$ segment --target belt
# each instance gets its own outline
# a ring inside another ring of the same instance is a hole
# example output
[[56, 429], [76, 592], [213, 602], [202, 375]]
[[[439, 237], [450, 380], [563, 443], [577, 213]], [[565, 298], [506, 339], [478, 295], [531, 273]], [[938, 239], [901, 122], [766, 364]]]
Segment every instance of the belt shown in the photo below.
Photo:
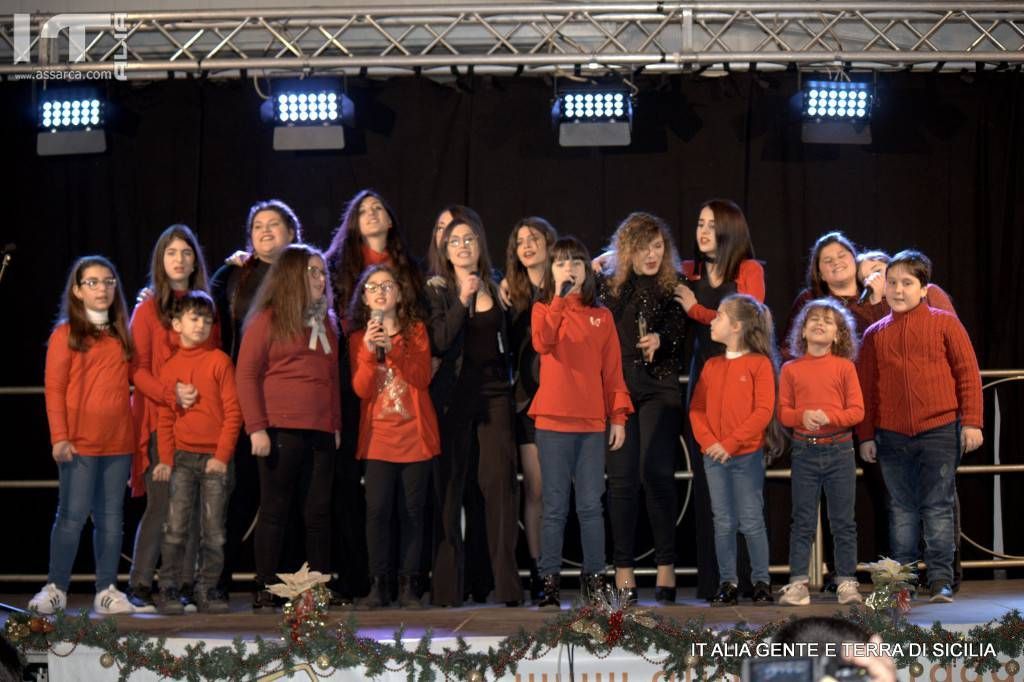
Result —
[[812, 445], [829, 445], [850, 442], [852, 439], [852, 431], [846, 431], [823, 436], [814, 436], [794, 431], [793, 436], [794, 440], [806, 443]]

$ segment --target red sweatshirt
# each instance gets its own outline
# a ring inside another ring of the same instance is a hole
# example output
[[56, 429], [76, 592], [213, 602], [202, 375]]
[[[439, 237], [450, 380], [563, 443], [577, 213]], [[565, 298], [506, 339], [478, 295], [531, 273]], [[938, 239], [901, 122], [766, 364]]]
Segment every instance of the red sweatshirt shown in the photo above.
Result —
[[84, 352], [74, 351], [68, 347], [70, 326], [64, 322], [53, 331], [48, 342], [45, 370], [45, 399], [51, 442], [70, 441], [78, 454], [86, 456], [127, 455], [133, 452], [135, 441], [129, 401], [129, 363], [124, 357], [123, 347], [117, 339], [106, 334], [88, 342], [88, 350]]
[[236, 375], [238, 391], [246, 429], [249, 434], [272, 427], [315, 430], [332, 433], [341, 429], [340, 400], [337, 351], [339, 347], [337, 335], [331, 323], [325, 323], [332, 352], [326, 353], [318, 342], [315, 350], [309, 350], [309, 328], [289, 340], [271, 340], [271, 311], [264, 310], [253, 318], [244, 333], [238, 359]]
[[549, 303], [536, 302], [532, 307], [531, 322], [533, 347], [540, 356], [540, 377], [539, 386], [527, 413], [535, 419], [537, 428], [562, 432], [581, 433], [604, 432], [608, 418], [613, 424], [624, 425], [628, 415], [634, 411], [622, 373], [620, 345], [612, 314], [607, 308], [583, 306], [579, 294], [556, 298]]
[[981, 428], [983, 424], [983, 405], [980, 372], [970, 339], [956, 316], [923, 303], [906, 313], [891, 313], [868, 328], [864, 335], [857, 367], [865, 402], [865, 418], [856, 431], [861, 441], [873, 440], [876, 427], [910, 436], [952, 423], [959, 417], [964, 426]]
[[[144, 475], [149, 465], [148, 448], [151, 434], [156, 431], [158, 422], [158, 410], [160, 406], [174, 407], [176, 403], [175, 385], [163, 385], [158, 378], [162, 368], [179, 347], [179, 335], [170, 328], [164, 327], [159, 317], [157, 302], [153, 296], [135, 306], [130, 324], [132, 336], [136, 351], [132, 363], [132, 381], [136, 390], [132, 397], [132, 413], [138, 442], [134, 448], [130, 483], [133, 498], [145, 494], [145, 482]], [[219, 322], [215, 323], [205, 347], [218, 348], [220, 344]], [[174, 291], [175, 299], [183, 296], [186, 292]]]
[[232, 458], [242, 421], [242, 415], [236, 390], [234, 368], [229, 357], [221, 349], [199, 348], [181, 348], [162, 368], [159, 378], [163, 383], [173, 385], [178, 382], [194, 385], [199, 393], [195, 404], [186, 410], [176, 404], [172, 407], [160, 405], [158, 419], [158, 450], [161, 463], [173, 466], [175, 450], [209, 454], [226, 464]]
[[[369, 459], [400, 463], [410, 463], [429, 459], [440, 453], [440, 439], [438, 423], [429, 392], [431, 373], [431, 355], [428, 335], [424, 323], [416, 322], [407, 337], [401, 334], [392, 337], [392, 347], [383, 365], [377, 364], [376, 353], [368, 350], [363, 342], [366, 330], [358, 330], [351, 335], [349, 342], [353, 390], [362, 400], [356, 459]], [[398, 386], [405, 385], [397, 398], [382, 390], [384, 369], [393, 371]]]
[[[804, 435], [820, 437], [846, 431], [860, 423], [864, 416], [863, 398], [854, 363], [847, 359], [829, 353], [819, 357], [806, 354], [783, 365], [779, 380], [779, 419], [782, 425]], [[803, 415], [806, 410], [824, 410], [830, 423], [814, 432], [807, 431], [803, 425]]]
[[[751, 259], [741, 261], [736, 278], [737, 292], [751, 296], [763, 303], [765, 296], [765, 286], [764, 269], [758, 261]], [[697, 303], [691, 307], [687, 314], [690, 318], [708, 326], [717, 314], [716, 310], [707, 308]], [[701, 278], [695, 273], [696, 261], [688, 260], [681, 263], [681, 271], [688, 281], [695, 281]]]
[[774, 373], [770, 360], [762, 354], [748, 353], [733, 359], [720, 356], [709, 359], [705, 364], [691, 399], [690, 419], [694, 435], [703, 452], [717, 442], [732, 456], [752, 453], [762, 446], [764, 432], [772, 418], [776, 398]]

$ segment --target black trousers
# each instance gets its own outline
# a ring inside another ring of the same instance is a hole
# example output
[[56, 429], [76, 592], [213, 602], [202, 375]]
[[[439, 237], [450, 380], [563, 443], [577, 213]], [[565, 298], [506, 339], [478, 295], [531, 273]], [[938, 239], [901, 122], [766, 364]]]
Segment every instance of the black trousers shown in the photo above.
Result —
[[331, 492], [335, 462], [334, 434], [319, 431], [268, 428], [272, 446], [269, 456], [256, 458], [259, 472], [261, 506], [255, 533], [255, 556], [257, 580], [265, 585], [277, 582], [276, 574], [292, 568], [281, 565], [282, 548], [288, 526], [289, 511], [294, 498], [302, 503], [305, 541], [305, 557], [311, 569], [327, 573], [330, 569], [331, 523]]
[[440, 535], [435, 554], [432, 585], [432, 603], [440, 605], [462, 605], [464, 590], [464, 546], [461, 523], [465, 487], [472, 478], [473, 448], [475, 440], [479, 446], [479, 463], [475, 474], [483, 501], [486, 521], [487, 545], [494, 578], [496, 600], [500, 602], [521, 601], [522, 587], [518, 577], [515, 550], [518, 537], [518, 482], [516, 477], [517, 455], [514, 434], [514, 410], [510, 393], [482, 397], [474, 392], [465, 392], [450, 408], [442, 420], [443, 454], [434, 460], [435, 493], [440, 509]]
[[366, 539], [369, 552], [370, 573], [375, 576], [386, 576], [393, 572], [391, 557], [394, 513], [397, 505], [398, 525], [399, 529], [398, 574], [402, 576], [418, 575], [422, 550], [424, 517], [424, 509], [430, 483], [430, 470], [432, 465], [430, 460], [408, 463], [398, 463], [367, 459], [365, 473], [366, 507]]

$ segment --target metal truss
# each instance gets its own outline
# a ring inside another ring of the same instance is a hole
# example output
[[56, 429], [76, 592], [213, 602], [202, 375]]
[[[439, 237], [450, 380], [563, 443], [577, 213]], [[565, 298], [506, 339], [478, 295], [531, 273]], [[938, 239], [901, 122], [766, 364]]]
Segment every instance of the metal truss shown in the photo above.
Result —
[[614, 69], [671, 72], [727, 68], [840, 67], [858, 69], [921, 68], [954, 70], [984, 64], [1024, 64], [1024, 2], [971, 2], [959, 4], [918, 0], [909, 2], [698, 2], [538, 4], [534, 3], [461, 5], [421, 4], [400, 6], [137, 12], [114, 15], [113, 28], [86, 30], [81, 61], [71, 62], [66, 37], [39, 38], [50, 15], [30, 15], [31, 38], [26, 40], [23, 18], [20, 46], [31, 45], [30, 62], [14, 64], [15, 22], [11, 14], [0, 18], [0, 74], [29, 74], [45, 69], [119, 72], [131, 78], [155, 78], [174, 72], [214, 76], [363, 73], [379, 75], [466, 73], [584, 73]]

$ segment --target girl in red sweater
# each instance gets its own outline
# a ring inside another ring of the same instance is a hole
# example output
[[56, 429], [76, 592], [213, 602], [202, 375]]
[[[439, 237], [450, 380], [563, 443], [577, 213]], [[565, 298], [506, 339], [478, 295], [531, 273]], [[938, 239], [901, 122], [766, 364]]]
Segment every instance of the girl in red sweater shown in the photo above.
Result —
[[714, 527], [714, 540], [721, 583], [718, 592], [711, 600], [712, 607], [737, 604], [738, 582], [736, 554], [737, 530], [744, 535], [750, 555], [754, 604], [771, 602], [768, 541], [763, 512], [764, 449], [776, 451], [780, 445], [778, 429], [773, 428], [776, 392], [773, 330], [770, 310], [752, 297], [738, 294], [725, 297], [710, 325], [711, 339], [725, 346], [725, 353], [707, 360], [691, 399], [690, 419], [694, 435], [702, 453], [710, 493]]
[[835, 544], [835, 562], [838, 578], [837, 600], [842, 604], [861, 603], [855, 574], [857, 561], [857, 534], [854, 516], [856, 479], [856, 467], [851, 429], [864, 418], [864, 404], [854, 363], [857, 347], [856, 327], [852, 315], [840, 301], [830, 298], [811, 300], [799, 313], [789, 339], [790, 353], [795, 359], [782, 366], [779, 385], [779, 419], [783, 426], [793, 429], [792, 472], [792, 520], [789, 558], [791, 577], [779, 602], [784, 605], [806, 605], [811, 603], [807, 587], [811, 544], [817, 527], [819, 499], [823, 488], [827, 499], [829, 521]]
[[78, 259], [69, 273], [59, 317], [48, 343], [45, 374], [45, 400], [54, 460], [59, 470], [59, 497], [56, 518], [51, 532], [48, 583], [29, 601], [29, 609], [47, 615], [67, 606], [66, 594], [81, 535], [87, 519], [92, 518], [97, 594], [93, 605], [98, 614], [129, 613], [135, 611], [125, 595], [116, 588], [117, 571], [122, 543], [124, 492], [129, 474], [134, 439], [129, 402], [129, 374], [133, 349], [127, 326], [127, 311], [114, 266], [104, 257], [89, 256]]
[[362, 400], [356, 458], [367, 462], [364, 476], [367, 504], [366, 538], [369, 551], [370, 572], [373, 580], [369, 596], [358, 605], [364, 608], [379, 608], [390, 603], [388, 576], [391, 572], [392, 514], [396, 501], [400, 501], [399, 605], [405, 608], [421, 608], [416, 582], [421, 560], [424, 512], [430, 483], [431, 460], [440, 452], [440, 438], [436, 415], [430, 398], [431, 356], [427, 328], [417, 315], [417, 305], [402, 296], [397, 271], [389, 266], [379, 265], [369, 267], [358, 282], [349, 309], [349, 318], [356, 330], [348, 341], [354, 391]]
[[551, 277], [546, 280], [540, 300], [533, 305], [531, 325], [534, 349], [540, 354], [540, 382], [528, 413], [535, 421], [541, 469], [543, 510], [539, 572], [543, 581], [544, 596], [537, 606], [560, 608], [559, 592], [564, 530], [569, 511], [570, 493], [575, 486], [576, 508], [579, 519], [583, 552], [581, 590], [590, 599], [598, 598], [604, 587], [605, 537], [602, 497], [605, 487], [605, 431], [609, 451], [619, 450], [625, 441], [625, 423], [633, 408], [622, 373], [622, 355], [612, 312], [596, 303], [596, 281], [586, 249], [576, 238], [568, 237], [557, 240], [551, 250]]

